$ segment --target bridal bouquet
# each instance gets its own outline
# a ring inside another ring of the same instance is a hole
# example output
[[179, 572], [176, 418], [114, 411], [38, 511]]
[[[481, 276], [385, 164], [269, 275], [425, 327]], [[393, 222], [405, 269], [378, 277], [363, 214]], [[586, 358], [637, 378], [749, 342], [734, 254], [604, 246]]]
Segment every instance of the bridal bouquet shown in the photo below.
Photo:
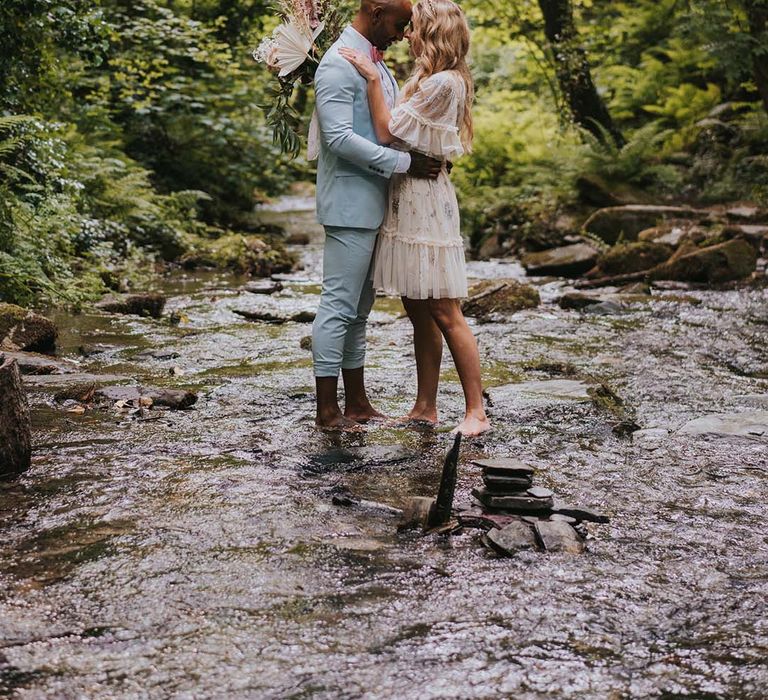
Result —
[[275, 84], [266, 89], [267, 103], [258, 106], [265, 111], [267, 124], [272, 127], [274, 142], [280, 146], [282, 151], [296, 156], [301, 149], [302, 127], [302, 115], [307, 85], [311, 84], [317, 66], [324, 52], [338, 37], [349, 19], [351, 7], [333, 0], [277, 0], [276, 11], [282, 22], [270, 35], [265, 37], [253, 52], [253, 58], [258, 62], [264, 63], [275, 78]]

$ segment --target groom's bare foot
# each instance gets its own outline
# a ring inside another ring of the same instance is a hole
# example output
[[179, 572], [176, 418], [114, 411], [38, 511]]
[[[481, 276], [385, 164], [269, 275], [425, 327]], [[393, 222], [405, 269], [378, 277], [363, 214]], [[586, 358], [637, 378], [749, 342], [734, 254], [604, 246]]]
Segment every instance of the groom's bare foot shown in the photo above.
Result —
[[466, 416], [462, 422], [451, 431], [454, 434], [460, 431], [464, 437], [473, 437], [483, 434], [491, 429], [490, 423], [485, 415], [482, 414], [477, 416], [471, 415]]
[[348, 432], [360, 432], [364, 431], [364, 427], [356, 421], [345, 416], [339, 412], [334, 414], [322, 416], [319, 413], [316, 417], [315, 426], [322, 430]]
[[349, 419], [361, 424], [372, 422], [384, 422], [389, 420], [389, 417], [373, 408], [369, 403], [367, 406], [357, 407], [346, 406], [344, 416]]

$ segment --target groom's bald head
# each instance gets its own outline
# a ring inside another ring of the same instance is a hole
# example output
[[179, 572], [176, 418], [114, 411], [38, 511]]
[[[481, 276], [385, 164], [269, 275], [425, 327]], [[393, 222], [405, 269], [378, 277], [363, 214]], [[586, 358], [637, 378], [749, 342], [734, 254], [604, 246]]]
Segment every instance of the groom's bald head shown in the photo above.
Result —
[[356, 29], [369, 39], [373, 45], [383, 51], [396, 41], [402, 40], [406, 29], [411, 20], [412, 6], [410, 0], [362, 0], [359, 11], [354, 23]]

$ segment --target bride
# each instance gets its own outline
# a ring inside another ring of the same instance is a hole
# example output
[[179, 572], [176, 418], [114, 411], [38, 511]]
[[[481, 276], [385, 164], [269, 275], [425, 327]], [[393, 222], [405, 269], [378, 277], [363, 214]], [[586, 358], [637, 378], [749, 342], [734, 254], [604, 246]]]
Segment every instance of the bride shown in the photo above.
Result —
[[453, 358], [465, 395], [465, 417], [455, 430], [466, 436], [476, 436], [491, 428], [483, 407], [478, 345], [461, 311], [460, 299], [467, 296], [467, 281], [457, 199], [445, 163], [470, 150], [473, 132], [471, 109], [474, 91], [466, 59], [469, 47], [469, 27], [462, 11], [452, 0], [422, 0], [414, 7], [411, 30], [406, 34], [417, 66], [404, 88], [398, 105], [389, 113], [380, 81], [380, 74], [369, 56], [348, 47], [338, 50], [366, 80], [369, 105], [379, 142], [406, 150], [417, 151], [444, 161], [444, 166], [436, 180], [418, 179], [401, 173], [391, 177], [388, 208], [379, 234], [375, 256], [374, 285], [388, 294], [399, 295], [413, 327], [418, 386], [416, 401], [407, 419], [437, 424], [438, 417], [436, 402], [444, 336]]

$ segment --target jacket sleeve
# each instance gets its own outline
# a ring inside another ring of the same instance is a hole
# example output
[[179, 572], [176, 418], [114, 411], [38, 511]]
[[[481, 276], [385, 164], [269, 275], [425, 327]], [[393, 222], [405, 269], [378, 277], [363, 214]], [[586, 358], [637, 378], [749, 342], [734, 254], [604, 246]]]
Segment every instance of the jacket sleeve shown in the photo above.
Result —
[[316, 106], [322, 141], [333, 154], [373, 174], [386, 178], [391, 178], [398, 161], [398, 151], [377, 144], [353, 132], [353, 121], [356, 72], [353, 66], [341, 57], [330, 56], [318, 67], [315, 77]]

